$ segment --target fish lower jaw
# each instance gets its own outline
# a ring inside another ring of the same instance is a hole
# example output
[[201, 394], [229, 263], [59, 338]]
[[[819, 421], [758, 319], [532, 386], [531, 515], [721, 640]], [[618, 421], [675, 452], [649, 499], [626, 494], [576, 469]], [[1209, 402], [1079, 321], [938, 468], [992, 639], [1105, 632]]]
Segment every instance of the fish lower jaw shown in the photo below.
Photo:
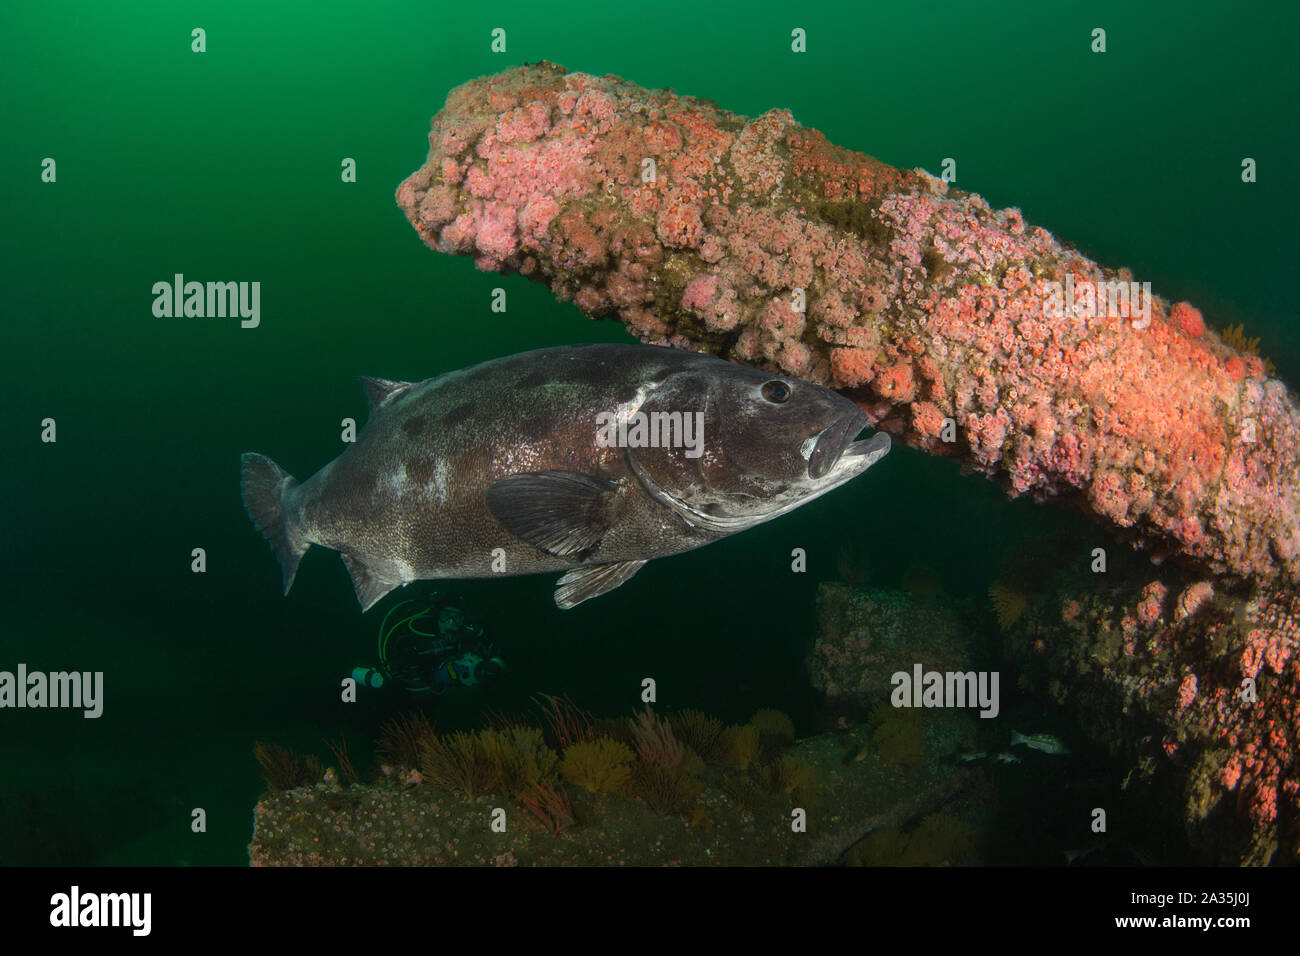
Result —
[[823, 477], [815, 480], [820, 484], [825, 483], [833, 488], [865, 471], [888, 454], [892, 446], [888, 433], [878, 432], [869, 439], [855, 441], [850, 444]]

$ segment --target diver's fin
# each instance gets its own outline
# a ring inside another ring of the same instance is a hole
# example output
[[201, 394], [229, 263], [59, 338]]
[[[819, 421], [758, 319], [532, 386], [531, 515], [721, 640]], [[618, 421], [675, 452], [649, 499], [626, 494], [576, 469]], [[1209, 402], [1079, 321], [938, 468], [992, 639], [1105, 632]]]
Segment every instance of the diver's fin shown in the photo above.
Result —
[[386, 403], [403, 394], [416, 383], [392, 381], [375, 377], [361, 376], [360, 380], [369, 402], [369, 410], [372, 415]]
[[286, 520], [283, 505], [283, 495], [298, 485], [297, 481], [267, 457], [252, 452], [241, 455], [241, 496], [246, 510], [255, 526], [270, 542], [282, 569], [283, 592], [287, 595], [291, 587], [301, 558], [311, 544], [302, 534], [299, 528]]
[[393, 589], [399, 586], [404, 582], [393, 582], [385, 579], [360, 560], [345, 553], [339, 553], [352, 579], [357, 598], [364, 613]]
[[585, 601], [617, 588], [631, 578], [645, 563], [643, 559], [578, 568], [566, 572], [558, 581], [554, 597], [556, 605], [562, 609], [569, 609]]
[[490, 513], [510, 534], [552, 555], [581, 558], [594, 548], [608, 528], [608, 512], [617, 483], [574, 471], [551, 470], [514, 475], [495, 482], [485, 491], [485, 503]]

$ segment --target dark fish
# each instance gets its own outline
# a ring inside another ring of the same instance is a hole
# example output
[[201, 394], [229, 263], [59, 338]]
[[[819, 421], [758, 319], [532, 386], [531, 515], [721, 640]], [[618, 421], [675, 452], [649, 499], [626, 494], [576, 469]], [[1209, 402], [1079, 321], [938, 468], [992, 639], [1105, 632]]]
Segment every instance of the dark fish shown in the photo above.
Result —
[[302, 484], [263, 455], [242, 455], [242, 495], [246, 510], [278, 555], [287, 594], [303, 553], [314, 543], [340, 551], [364, 611], [398, 585], [421, 579], [472, 578], [564, 571], [554, 595], [564, 609], [622, 585], [648, 560], [696, 548], [784, 514], [850, 480], [888, 453], [891, 441], [884, 433], [854, 442], [868, 419], [851, 401], [823, 387], [687, 351], [638, 345], [585, 345], [544, 349], [494, 360], [414, 384], [363, 378], [371, 416], [353, 445]]

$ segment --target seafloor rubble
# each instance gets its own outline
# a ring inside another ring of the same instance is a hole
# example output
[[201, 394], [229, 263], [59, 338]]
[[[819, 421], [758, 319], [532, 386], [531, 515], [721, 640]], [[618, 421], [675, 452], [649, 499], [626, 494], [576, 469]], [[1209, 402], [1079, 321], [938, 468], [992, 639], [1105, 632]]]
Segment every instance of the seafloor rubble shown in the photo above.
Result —
[[[558, 722], [550, 711], [542, 729], [514, 723], [473, 733], [438, 734], [419, 718], [395, 722], [386, 729], [376, 781], [361, 783], [351, 770], [299, 759], [281, 748], [259, 746], [259, 756], [272, 788], [256, 806], [250, 860], [255, 865], [751, 865], [851, 862], [878, 864], [958, 864], [979, 862], [979, 840], [994, 800], [980, 769], [955, 766], [951, 756], [970, 740], [971, 717], [955, 712], [893, 714], [887, 706], [872, 721], [796, 742], [789, 718], [777, 711], [759, 711], [747, 724], [729, 727], [697, 711], [684, 711], [665, 721], [647, 711], [635, 720], [596, 721], [564, 704]], [[806, 813], [806, 828], [793, 827], [796, 808]]]
[[890, 698], [892, 674], [901, 671], [910, 672], [914, 662], [923, 663], [926, 669], [942, 672], [968, 671], [971, 629], [962, 627], [953, 607], [941, 599], [918, 597], [900, 590], [860, 589], [841, 582], [823, 582], [819, 587], [817, 600], [818, 634], [806, 662], [812, 686], [833, 702], [848, 698], [865, 707]]

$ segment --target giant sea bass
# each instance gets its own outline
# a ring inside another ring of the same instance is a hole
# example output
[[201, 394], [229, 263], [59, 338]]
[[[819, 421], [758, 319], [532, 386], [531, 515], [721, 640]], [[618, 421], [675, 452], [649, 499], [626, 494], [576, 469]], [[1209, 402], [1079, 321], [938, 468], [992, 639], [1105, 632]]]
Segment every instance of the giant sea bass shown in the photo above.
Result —
[[339, 551], [351, 575], [361, 607], [367, 610], [397, 586], [421, 579], [472, 578], [562, 571], [554, 601], [565, 609], [622, 585], [647, 561], [693, 549], [780, 516], [858, 476], [888, 453], [891, 441], [884, 432], [856, 441], [868, 418], [853, 402], [824, 387], [686, 351], [650, 346], [601, 344], [548, 348], [501, 358], [416, 383], [362, 378], [370, 403], [370, 418], [351, 447], [301, 483], [262, 454], [242, 456], [242, 495], [247, 512], [278, 555], [287, 594], [303, 554], [313, 543]]

